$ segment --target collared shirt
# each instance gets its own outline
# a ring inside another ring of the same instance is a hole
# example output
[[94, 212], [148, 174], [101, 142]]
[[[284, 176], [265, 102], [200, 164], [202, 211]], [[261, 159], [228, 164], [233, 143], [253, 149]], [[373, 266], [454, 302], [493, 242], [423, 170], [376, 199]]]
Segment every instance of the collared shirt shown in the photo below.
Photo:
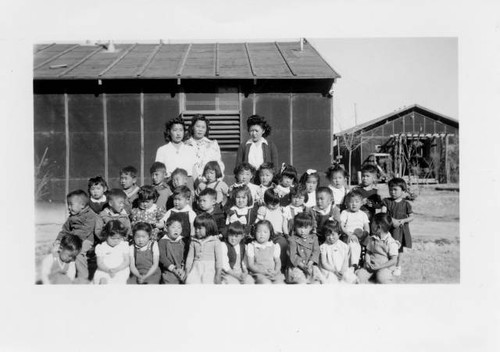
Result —
[[367, 239], [366, 248], [367, 252], [370, 256], [370, 259], [372, 263], [379, 265], [386, 263], [390, 257], [397, 256], [400, 243], [393, 238], [390, 233], [386, 233], [380, 238], [375, 235], [371, 236]]
[[369, 224], [369, 220], [367, 214], [360, 210], [354, 212], [347, 210], [342, 210], [340, 217], [340, 221], [345, 227], [347, 231], [352, 232], [356, 229], [364, 230], [365, 225]]
[[273, 242], [269, 241], [262, 244], [254, 240], [246, 246], [246, 255], [249, 257], [255, 257], [255, 248], [259, 248], [264, 249], [270, 247], [274, 247], [273, 256], [273, 258], [280, 258], [281, 250], [279, 244], [274, 244]]
[[190, 205], [186, 205], [186, 206], [179, 210], [175, 208], [172, 208], [168, 210], [160, 221], [162, 222], [166, 222], [168, 220], [172, 213], [188, 213], [190, 225], [193, 226], [194, 220], [196, 218], [196, 214], [192, 209]]
[[315, 207], [317, 205], [316, 202], [316, 191], [312, 191], [314, 192], [308, 193], [308, 200], [305, 204], [306, 207]]
[[313, 261], [315, 263], [319, 263], [319, 245], [317, 237], [314, 235], [308, 235], [304, 237], [295, 235], [290, 237], [289, 244], [290, 262], [292, 266], [297, 267], [300, 262], [304, 265], [307, 265], [309, 261]]
[[234, 222], [239, 222], [244, 225], [248, 225], [247, 216], [249, 212], [253, 207], [251, 206], [249, 207], [239, 208], [235, 206], [232, 206], [228, 215], [226, 222], [227, 225]]
[[253, 142], [251, 139], [246, 142], [246, 144], [250, 144], [249, 152], [248, 157], [248, 163], [255, 167], [257, 170], [264, 162], [264, 157], [263, 153], [262, 146], [263, 143], [268, 144], [267, 140], [264, 138], [260, 138], [262, 139], [257, 142]]
[[244, 271], [245, 266], [245, 263], [241, 261], [240, 245], [233, 246], [234, 249], [237, 257], [237, 259], [234, 265], [233, 269], [231, 269], [229, 262], [228, 251], [228, 246], [232, 246], [231, 244], [227, 243], [223, 243], [221, 247], [222, 253], [222, 268], [226, 271], [234, 270], [235, 271], [240, 271], [238, 272]]
[[340, 188], [336, 188], [331, 185], [327, 186], [332, 190], [333, 194], [333, 196], [334, 204], [338, 206], [343, 203], [345, 196], [347, 193], [347, 189], [343, 186]]
[[192, 176], [193, 168], [197, 162], [195, 149], [191, 146], [185, 144], [181, 142], [180, 148], [175, 147], [173, 143], [168, 143], [158, 148], [155, 161], [161, 162], [165, 164], [167, 173], [167, 177], [170, 177], [172, 172], [177, 168], [181, 168], [187, 171], [188, 176]]

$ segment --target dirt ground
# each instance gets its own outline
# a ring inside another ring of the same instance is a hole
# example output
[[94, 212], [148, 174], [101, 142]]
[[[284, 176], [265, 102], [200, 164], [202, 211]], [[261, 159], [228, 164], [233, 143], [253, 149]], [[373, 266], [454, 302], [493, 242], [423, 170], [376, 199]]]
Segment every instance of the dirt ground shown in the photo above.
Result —
[[[436, 191], [437, 185], [426, 185], [415, 188], [418, 197], [411, 203], [414, 211], [415, 219], [410, 225], [413, 241], [413, 248], [406, 249], [402, 257], [402, 276], [396, 281], [400, 283], [460, 283], [460, 247], [459, 224], [459, 192], [453, 190], [458, 185], [448, 185], [449, 190]], [[37, 203], [35, 209], [36, 235], [35, 261], [38, 279], [39, 276], [39, 264], [44, 255], [47, 254], [67, 215], [65, 205], [60, 203]], [[387, 184], [379, 184], [379, 192], [382, 197], [388, 196]]]

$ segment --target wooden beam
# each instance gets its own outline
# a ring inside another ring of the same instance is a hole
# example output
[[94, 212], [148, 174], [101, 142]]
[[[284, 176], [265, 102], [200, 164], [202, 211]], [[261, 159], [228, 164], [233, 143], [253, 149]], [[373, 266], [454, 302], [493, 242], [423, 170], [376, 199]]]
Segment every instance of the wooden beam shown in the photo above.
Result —
[[80, 46], [81, 45], [77, 44], [52, 57], [46, 60], [34, 67], [34, 71], [35, 70], [55, 60], [63, 55]]
[[110, 70], [117, 64], [132, 50], [137, 46], [137, 43], [136, 43], [132, 45], [126, 50], [115, 60], [106, 68], [98, 74], [99, 77], [103, 75]]
[[218, 56], [218, 52], [219, 46], [218, 48], [218, 43], [215, 43], [215, 76], [219, 76], [219, 69]]
[[75, 64], [70, 67], [64, 71], [58, 74], [57, 77], [60, 77], [68, 73], [74, 69], [85, 61], [92, 56], [103, 49], [102, 48], [101, 46], [90, 53], [80, 60]]
[[163, 44], [161, 42], [152, 52], [147, 59], [143, 65], [138, 71], [136, 74], [137, 77], [141, 76], [147, 68], [159, 51]]
[[51, 43], [53, 44], [50, 44], [43, 46], [37, 50], [36, 51], [35, 53], [38, 53], [51, 47], [57, 44], [55, 43]]
[[280, 47], [278, 42], [275, 42], [275, 46], [276, 46], [280, 54], [288, 69], [293, 76], [296, 76], [296, 73], [293, 71], [285, 57], [281, 48]]
[[251, 56], [249, 52], [248, 43], [244, 43], [246, 51], [248, 61], [251, 72], [253, 76], [256, 76], [251, 58]]
[[177, 76], [181, 76], [190, 51], [192, 46], [192, 43], [190, 43], [184, 54], [183, 58], [178, 68], [177, 72]]

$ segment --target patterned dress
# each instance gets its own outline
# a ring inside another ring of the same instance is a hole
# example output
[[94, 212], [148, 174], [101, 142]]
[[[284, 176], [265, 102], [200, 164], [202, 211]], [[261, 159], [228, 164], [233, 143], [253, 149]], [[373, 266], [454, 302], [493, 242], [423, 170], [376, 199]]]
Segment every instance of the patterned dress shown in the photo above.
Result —
[[163, 217], [166, 213], [165, 208], [153, 204], [150, 208], [147, 209], [133, 208], [131, 214], [130, 219], [131, 217], [131, 223], [132, 227], [139, 222], [145, 222], [150, 224], [153, 226], [152, 239], [157, 240], [161, 235], [161, 230], [155, 227], [155, 224], [159, 222]]

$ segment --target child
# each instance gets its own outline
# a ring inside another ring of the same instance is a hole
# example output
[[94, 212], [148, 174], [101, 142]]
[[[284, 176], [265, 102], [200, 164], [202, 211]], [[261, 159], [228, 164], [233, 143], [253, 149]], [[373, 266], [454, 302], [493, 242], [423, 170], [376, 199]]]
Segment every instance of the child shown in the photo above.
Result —
[[307, 213], [299, 213], [294, 219], [294, 229], [293, 234], [289, 240], [289, 247], [288, 251], [289, 259], [289, 267], [287, 271], [287, 283], [296, 284], [314, 283], [319, 280], [320, 275], [318, 267], [316, 266], [319, 262], [319, 247], [318, 238], [312, 233], [314, 222], [313, 217]]
[[126, 284], [129, 277], [130, 271], [129, 267], [130, 263], [129, 244], [125, 241], [127, 234], [127, 228], [118, 220], [111, 220], [104, 226], [103, 235], [106, 240], [102, 243], [97, 245], [95, 251], [97, 258], [97, 269], [93, 279], [95, 284]]
[[349, 247], [343, 242], [339, 240], [341, 229], [340, 224], [335, 221], [327, 221], [321, 230], [325, 241], [320, 247], [320, 259], [319, 266], [321, 273], [320, 281], [324, 284], [345, 283], [357, 283], [357, 278], [353, 271], [353, 267], [349, 267], [348, 263], [349, 257]]
[[60, 242], [63, 237], [68, 234], [77, 235], [82, 241], [82, 248], [75, 260], [76, 273], [78, 280], [88, 280], [90, 276], [89, 269], [89, 259], [91, 256], [95, 241], [99, 241], [101, 237], [102, 225], [102, 221], [98, 215], [93, 212], [89, 206], [89, 196], [82, 190], [77, 190], [67, 194], [67, 204], [70, 215], [64, 224], [55, 241], [53, 247], [56, 252], [59, 248]]
[[139, 188], [136, 184], [137, 178], [136, 180], [137, 170], [134, 166], [127, 166], [120, 170], [120, 184], [122, 188], [126, 195], [125, 206], [126, 214], [130, 214], [134, 201], [137, 199], [138, 195]]
[[145, 185], [141, 187], [138, 193], [137, 206], [133, 208], [130, 217], [132, 227], [139, 222], [146, 222], [152, 226], [152, 230], [151, 237], [154, 242], [161, 236], [161, 230], [163, 227], [163, 223], [161, 220], [166, 213], [165, 209], [155, 204], [159, 195], [154, 186]]
[[75, 260], [82, 248], [82, 240], [76, 235], [67, 234], [63, 236], [59, 244], [59, 247], [56, 253], [50, 253], [44, 258], [41, 264], [41, 280], [43, 284], [70, 284], [75, 280], [76, 272]]
[[391, 230], [391, 236], [401, 244], [395, 270], [393, 274], [396, 276], [401, 276], [401, 269], [400, 262], [403, 251], [403, 247], [410, 248], [412, 247], [412, 240], [409, 227], [409, 223], [414, 219], [411, 205], [408, 201], [404, 199], [407, 188], [406, 182], [400, 178], [395, 178], [390, 180], [388, 184], [390, 197], [383, 200], [382, 212], [387, 212], [391, 217], [393, 226]]
[[252, 236], [254, 240], [246, 246], [247, 264], [248, 270], [254, 279], [256, 284], [279, 284], [284, 283], [284, 276], [281, 271], [280, 250], [280, 246], [270, 241], [271, 236], [274, 235], [272, 224], [266, 220], [261, 220], [252, 227]]
[[175, 188], [173, 194], [173, 208], [167, 211], [163, 218], [161, 220], [164, 224], [174, 213], [181, 219], [182, 229], [182, 236], [187, 240], [194, 235], [194, 229], [193, 225], [196, 215], [189, 204], [191, 196], [191, 190], [186, 186], [180, 186]]
[[316, 170], [312, 169], [308, 169], [300, 178], [299, 182], [307, 191], [307, 198], [305, 202], [305, 206], [310, 208], [316, 206], [316, 191], [319, 186], [320, 188], [320, 175]]
[[168, 219], [165, 225], [166, 235], [158, 242], [160, 254], [160, 266], [162, 274], [162, 284], [180, 284], [184, 282], [186, 277], [186, 272], [184, 271], [185, 243], [181, 235], [182, 231], [182, 226], [181, 221], [175, 214]]
[[133, 276], [129, 277], [128, 284], [159, 284], [161, 273], [159, 269], [159, 250], [158, 243], [152, 239], [152, 226], [146, 222], [137, 222], [134, 226], [133, 230], [134, 238], [134, 244], [131, 245], [129, 253], [130, 257], [130, 271]]
[[330, 182], [329, 188], [333, 191], [333, 199], [335, 204], [340, 210], [344, 210], [346, 207], [344, 201], [348, 191], [346, 184], [347, 179], [348, 175], [344, 168], [338, 165], [332, 165], [327, 169], [326, 174], [327, 177]]
[[150, 168], [150, 172], [153, 185], [157, 191], [159, 195], [155, 203], [157, 205], [166, 209], [167, 201], [172, 194], [172, 190], [168, 185], [166, 181], [166, 166], [161, 162], [154, 162]]
[[217, 193], [214, 189], [210, 188], [206, 188], [199, 194], [198, 199], [198, 207], [197, 215], [204, 213], [209, 214], [215, 219], [220, 237], [225, 237], [226, 215], [222, 208], [220, 204], [216, 203]]
[[239, 222], [245, 226], [245, 233], [247, 238], [249, 237], [250, 233], [251, 226], [255, 221], [257, 215], [256, 213], [256, 209], [253, 205], [253, 200], [251, 192], [248, 186], [242, 185], [243, 186], [236, 187], [232, 190], [231, 195], [230, 203], [235, 205], [227, 210], [226, 226], [234, 222]]
[[253, 283], [253, 279], [248, 274], [246, 266], [245, 246], [242, 240], [244, 238], [245, 232], [244, 226], [238, 222], [236, 222], [229, 225], [227, 233], [227, 241], [222, 243], [222, 284], [249, 284]]
[[[176, 168], [172, 173], [171, 178], [169, 182], [169, 186], [171, 189], [172, 193], [168, 199], [167, 200], [166, 210], [168, 211], [174, 207], [174, 198], [173, 191], [178, 187], [185, 186], [189, 189], [192, 190], [191, 189], [188, 185], [188, 178], [189, 180], [188, 174], [186, 170], [180, 168]], [[190, 198], [189, 203], [189, 205], [192, 205], [192, 202]]]
[[[255, 172], [255, 168], [248, 163], [244, 162], [235, 167], [234, 171], [234, 175], [237, 182], [229, 187], [229, 196], [230, 200], [234, 198], [232, 194], [234, 189], [238, 188], [242, 186], [247, 186], [251, 193], [252, 207], [258, 196], [257, 193], [260, 187], [250, 182], [254, 179]], [[235, 205], [229, 202], [226, 204], [226, 208], [228, 208]]]
[[392, 283], [394, 266], [397, 262], [399, 242], [392, 238], [389, 232], [393, 225], [390, 215], [383, 213], [377, 213], [373, 219], [373, 235], [366, 239], [366, 251], [364, 263], [364, 267], [356, 272], [360, 283], [367, 283], [370, 278], [375, 274], [375, 282], [381, 284]]
[[214, 219], [209, 214], [201, 214], [194, 220], [195, 235], [190, 244], [186, 262], [186, 284], [220, 284], [222, 271], [222, 256], [221, 243], [218, 237], [218, 230]]
[[380, 209], [382, 205], [381, 198], [378, 194], [378, 191], [376, 187], [377, 169], [374, 165], [369, 164], [364, 166], [361, 170], [361, 185], [353, 189], [360, 191], [363, 198], [363, 203], [361, 210], [367, 213], [370, 222], [376, 211], [376, 209]]
[[103, 209], [99, 215], [105, 225], [112, 220], [117, 220], [121, 222], [124, 226], [126, 230], [126, 238], [127, 240], [131, 239], [132, 235], [131, 225], [130, 221], [129, 216], [125, 209], [125, 204], [127, 196], [123, 190], [119, 189], [111, 189], [108, 193], [108, 205]]
[[[291, 189], [290, 194], [291, 203], [287, 206], [283, 208], [284, 215], [287, 220], [288, 224], [288, 229], [293, 229], [293, 220], [296, 215], [303, 212], [308, 212], [314, 216], [311, 209], [307, 208], [306, 204], [308, 200], [309, 194], [307, 190], [303, 185], [300, 185]], [[313, 193], [316, 194], [316, 192]]]
[[353, 190], [347, 195], [346, 200], [347, 209], [342, 211], [340, 217], [340, 223], [343, 234], [343, 241], [347, 243], [350, 249], [350, 254], [349, 265], [354, 266], [356, 270], [361, 258], [361, 251], [362, 249], [360, 243], [362, 243], [370, 231], [370, 227], [368, 217], [365, 212], [360, 210], [362, 204], [363, 198], [360, 192], [356, 190]]
[[217, 195], [216, 199], [216, 203], [223, 205], [227, 202], [228, 189], [228, 185], [222, 181], [223, 177], [219, 163], [216, 161], [209, 161], [205, 166], [203, 172], [203, 176], [198, 178], [195, 182], [195, 194], [197, 198], [205, 188], [210, 188], [215, 190]]
[[290, 195], [290, 191], [293, 186], [297, 184], [297, 174], [296, 170], [293, 166], [283, 163], [280, 172], [277, 176], [278, 180], [278, 184], [276, 188], [277, 193], [280, 198], [280, 205], [284, 207], [291, 203]]
[[89, 179], [88, 183], [88, 187], [90, 198], [89, 205], [92, 210], [97, 214], [101, 212], [107, 203], [106, 193], [108, 189], [106, 181], [100, 176], [98, 176]]
[[267, 162], [262, 164], [257, 172], [257, 176], [256, 183], [258, 185], [257, 198], [255, 201], [260, 205], [264, 205], [264, 194], [266, 190], [272, 187], [275, 187], [276, 185], [273, 180], [275, 176], [274, 164], [271, 162]]
[[[326, 221], [331, 220], [340, 221], [340, 211], [338, 207], [333, 203], [333, 193], [329, 187], [319, 187], [316, 192], [316, 201], [317, 205], [312, 209], [315, 221], [315, 227], [316, 231], [322, 228]], [[324, 241], [324, 239], [321, 233], [317, 233], [319, 242], [321, 245]]]

